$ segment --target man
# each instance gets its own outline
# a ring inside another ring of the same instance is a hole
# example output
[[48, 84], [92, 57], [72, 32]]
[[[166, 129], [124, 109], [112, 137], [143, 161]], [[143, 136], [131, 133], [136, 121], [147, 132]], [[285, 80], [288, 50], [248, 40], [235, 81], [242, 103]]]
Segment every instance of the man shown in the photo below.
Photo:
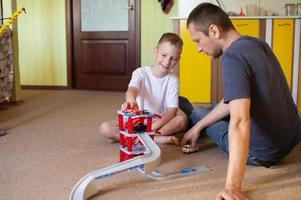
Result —
[[182, 144], [190, 143], [194, 149], [198, 138], [203, 130], [229, 157], [228, 169], [224, 190], [217, 194], [216, 199], [246, 199], [241, 190], [242, 181], [246, 164], [268, 167], [285, 157], [299, 142], [301, 137], [301, 127], [297, 109], [291, 96], [289, 88], [279, 63], [269, 46], [264, 42], [258, 39], [246, 36], [241, 36], [235, 29], [226, 13], [221, 8], [209, 3], [204, 3], [197, 6], [190, 14], [187, 21], [189, 32], [199, 51], [216, 58], [221, 57], [224, 93], [223, 100], [216, 105], [205, 108], [194, 109], [192, 113], [188, 113], [190, 121], [193, 126], [184, 136]]

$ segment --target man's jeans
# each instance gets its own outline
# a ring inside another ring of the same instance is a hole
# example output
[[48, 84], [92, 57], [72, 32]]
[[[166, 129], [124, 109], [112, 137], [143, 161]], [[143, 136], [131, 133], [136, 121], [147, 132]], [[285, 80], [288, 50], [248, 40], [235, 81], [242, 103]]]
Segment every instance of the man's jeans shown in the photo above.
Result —
[[[228, 137], [229, 117], [227, 117], [209, 126], [204, 130], [203, 131], [219, 146], [224, 153], [228, 155], [229, 151], [228, 146]], [[189, 118], [189, 122], [191, 127], [194, 125], [209, 113], [217, 104], [213, 104], [206, 108], [198, 107], [200, 108], [194, 108], [191, 114], [188, 118]], [[260, 161], [253, 156], [249, 154], [247, 163], [250, 165], [270, 167], [273, 163], [264, 161]]]

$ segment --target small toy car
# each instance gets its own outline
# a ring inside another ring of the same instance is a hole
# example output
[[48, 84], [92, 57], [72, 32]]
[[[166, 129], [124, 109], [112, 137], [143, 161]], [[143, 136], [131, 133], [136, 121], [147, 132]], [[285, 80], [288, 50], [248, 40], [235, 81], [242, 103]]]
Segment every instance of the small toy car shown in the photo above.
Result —
[[187, 144], [182, 147], [182, 152], [188, 154], [195, 152], [199, 150], [198, 146], [197, 146], [194, 148], [193, 149], [191, 144]]
[[1, 128], [0, 129], [0, 136], [3, 136], [7, 134], [7, 131]]

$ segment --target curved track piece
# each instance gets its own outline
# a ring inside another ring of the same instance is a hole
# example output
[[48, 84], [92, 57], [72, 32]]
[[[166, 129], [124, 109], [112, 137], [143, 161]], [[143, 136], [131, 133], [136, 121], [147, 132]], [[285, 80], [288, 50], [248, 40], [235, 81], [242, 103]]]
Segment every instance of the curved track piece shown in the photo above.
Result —
[[147, 175], [147, 177], [156, 180], [161, 180], [170, 178], [174, 178], [183, 176], [187, 176], [188, 175], [200, 173], [209, 171], [209, 169], [203, 166], [199, 167], [185, 168], [181, 170], [176, 172], [166, 173], [162, 173], [157, 171], [153, 171], [152, 173]]
[[95, 183], [96, 179], [101, 179], [129, 169], [134, 169], [139, 168], [145, 175], [149, 174], [155, 170], [158, 166], [160, 162], [160, 156], [161, 152], [160, 149], [150, 137], [147, 133], [139, 133], [138, 136], [140, 140], [146, 148], [146, 155], [136, 157], [116, 164], [97, 171], [92, 172], [83, 177], [74, 187], [71, 192], [69, 198], [71, 200], [83, 200], [88, 198], [98, 193]]

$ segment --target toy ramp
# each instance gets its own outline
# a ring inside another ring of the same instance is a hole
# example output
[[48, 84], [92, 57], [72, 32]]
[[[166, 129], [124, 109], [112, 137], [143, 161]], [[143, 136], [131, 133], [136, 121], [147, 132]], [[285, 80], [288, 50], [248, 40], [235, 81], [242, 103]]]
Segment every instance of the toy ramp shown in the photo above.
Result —
[[160, 155], [161, 153], [160, 149], [150, 137], [147, 133], [139, 133], [138, 135], [139, 139], [143, 144], [146, 149], [146, 154], [142, 156], [135, 157], [129, 160], [124, 161], [97, 171], [92, 172], [83, 177], [73, 188], [69, 198], [71, 200], [84, 200], [98, 193], [95, 182], [99, 179], [101, 179], [129, 169], [134, 169], [138, 168], [146, 175], [152, 173], [158, 166], [160, 162]]

